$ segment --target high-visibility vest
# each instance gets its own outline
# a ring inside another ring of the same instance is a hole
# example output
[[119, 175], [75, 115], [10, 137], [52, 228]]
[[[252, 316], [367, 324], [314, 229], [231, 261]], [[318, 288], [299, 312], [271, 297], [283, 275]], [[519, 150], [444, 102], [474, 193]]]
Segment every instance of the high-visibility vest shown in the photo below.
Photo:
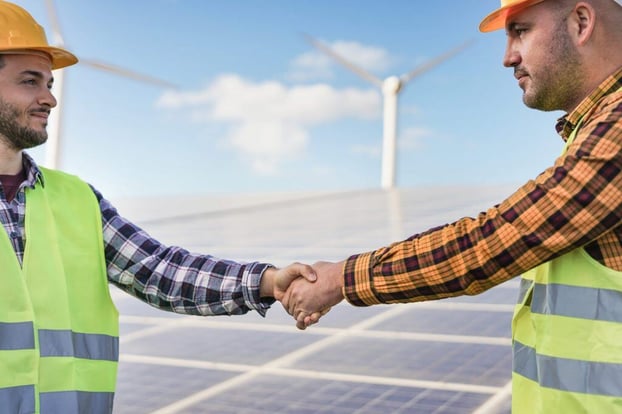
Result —
[[[515, 308], [512, 324], [513, 367], [512, 380], [513, 384], [512, 409], [513, 414], [571, 414], [575, 413], [598, 414], [609, 414], [622, 413], [622, 272], [608, 268], [592, 258], [582, 247], [526, 272], [522, 277], [518, 304]], [[569, 144], [574, 139], [578, 126], [569, 137]]]
[[94, 194], [88, 185], [76, 177], [57, 171], [43, 169], [44, 187], [38, 182], [35, 188], [26, 188], [25, 240], [26, 246], [21, 267], [5, 231], [0, 232], [0, 413], [37, 413], [90, 414], [111, 413], [116, 380], [118, 357], [118, 313], [111, 299], [107, 281], [102, 232], [101, 214]]

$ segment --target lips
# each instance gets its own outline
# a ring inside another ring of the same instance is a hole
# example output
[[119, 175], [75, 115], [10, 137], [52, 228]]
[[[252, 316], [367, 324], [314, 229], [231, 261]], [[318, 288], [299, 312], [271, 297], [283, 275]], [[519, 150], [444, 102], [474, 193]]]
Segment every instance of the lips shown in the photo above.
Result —
[[519, 80], [520, 82], [521, 78], [528, 76], [528, 74], [526, 71], [520, 70], [515, 70], [514, 73], [514, 77], [518, 80]]
[[521, 89], [525, 90], [526, 86], [525, 83], [527, 80], [529, 75], [526, 71], [519, 69], [515, 69], [514, 73], [514, 77], [518, 80], [518, 85]]
[[50, 114], [50, 111], [45, 109], [36, 109], [38, 110], [33, 110], [29, 112], [31, 116], [37, 117], [40, 118], [47, 120]]

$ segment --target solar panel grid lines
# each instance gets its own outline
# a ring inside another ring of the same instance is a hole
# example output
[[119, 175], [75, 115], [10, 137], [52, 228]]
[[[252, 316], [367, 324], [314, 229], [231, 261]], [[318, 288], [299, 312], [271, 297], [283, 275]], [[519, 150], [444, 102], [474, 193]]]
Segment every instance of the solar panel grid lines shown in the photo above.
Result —
[[[450, 413], [509, 414], [511, 366], [510, 322], [519, 285], [512, 280], [478, 296], [419, 303], [355, 308], [344, 302], [333, 308], [319, 324], [300, 332], [280, 305], [276, 303], [265, 318], [253, 313], [241, 316], [204, 318], [178, 315], [155, 310], [113, 287], [110, 291], [121, 314], [121, 355], [114, 414], [169, 413], [303, 414], [307, 413], [360, 414]], [[435, 190], [426, 194], [413, 190], [400, 190], [398, 196], [374, 190], [349, 193], [337, 198], [316, 196], [289, 206], [285, 198], [231, 210], [189, 218], [153, 218], [145, 228], [154, 235], [163, 234], [164, 242], [199, 248], [203, 251], [236, 260], [261, 259], [281, 266], [292, 261], [336, 260], [365, 249], [378, 247], [398, 234], [407, 236], [412, 228], [448, 221], [451, 215], [472, 215], [505, 193], [501, 187], [490, 191], [462, 192]], [[397, 199], [399, 214], [390, 211]]]
[[[206, 404], [227, 394], [228, 389], [243, 390], [246, 382], [259, 383], [267, 376], [297, 381], [301, 379], [335, 383], [366, 384], [376, 387], [388, 386], [392, 389], [434, 390], [483, 395], [478, 401], [481, 405], [503, 391], [503, 385], [474, 385], [480, 382], [474, 380], [471, 384], [455, 383], [448, 381], [424, 380], [395, 376], [341, 372], [324, 369], [318, 371], [310, 367], [296, 368], [295, 361], [308, 355], [318, 354], [330, 347], [343, 345], [345, 340], [354, 340], [354, 344], [361, 343], [357, 339], [366, 338], [372, 341], [383, 339], [392, 343], [399, 340], [410, 344], [431, 343], [433, 349], [438, 349], [438, 343], [453, 344], [471, 343], [476, 346], [484, 344], [503, 349], [509, 357], [509, 339], [505, 337], [483, 337], [447, 334], [443, 335], [412, 332], [382, 331], [374, 328], [403, 314], [406, 318], [414, 309], [425, 308], [425, 304], [412, 304], [385, 308], [377, 316], [345, 329], [316, 326], [304, 332], [298, 332], [291, 326], [280, 322], [260, 324], [241, 321], [234, 322], [235, 318], [217, 318], [140, 316], [136, 315], [121, 315], [122, 328], [140, 326], [122, 337], [122, 348], [121, 364], [127, 368], [139, 365], [155, 366], [159, 368], [168, 367], [166, 371], [175, 378], [179, 369], [193, 369], [200, 377], [205, 372], [226, 372], [235, 376], [229, 376], [210, 387], [201, 388], [198, 392], [188, 395], [186, 389], [180, 388], [174, 402], [160, 405], [157, 409], [142, 411], [159, 413], [183, 411], [197, 405]], [[196, 335], [196, 330], [202, 330], [218, 336], [221, 331], [233, 332], [235, 338], [241, 331], [262, 336], [286, 333], [287, 337], [302, 335], [316, 339], [306, 348], [298, 349], [284, 357], [271, 359], [267, 364], [260, 365], [185, 358], [175, 358], [127, 353], [123, 350], [134, 341], [138, 350], [145, 350], [154, 339], [180, 335]], [[494, 306], [468, 303], [454, 304], [446, 302], [448, 308], [494, 308]], [[273, 412], [293, 413], [298, 412], [290, 405]], [[403, 365], [403, 361], [388, 359], [387, 364]], [[338, 305], [345, 310], [356, 311], [347, 305]], [[125, 411], [120, 407], [114, 412], [138, 412], [134, 410]], [[479, 368], [472, 375], [486, 373]], [[509, 374], [509, 367], [503, 375], [507, 381]], [[392, 405], [392, 399], [383, 404]], [[124, 399], [120, 389], [120, 402]], [[121, 304], [133, 299], [121, 300]], [[503, 312], [497, 312], [497, 316], [503, 316]]]

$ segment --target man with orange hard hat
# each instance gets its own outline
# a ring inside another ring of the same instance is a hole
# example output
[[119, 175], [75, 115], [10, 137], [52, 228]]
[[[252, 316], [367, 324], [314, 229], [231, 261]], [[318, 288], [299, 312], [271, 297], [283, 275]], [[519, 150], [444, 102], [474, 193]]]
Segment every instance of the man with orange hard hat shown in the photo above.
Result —
[[111, 299], [108, 284], [113, 284], [159, 309], [195, 315], [236, 315], [254, 310], [263, 315], [274, 301], [282, 298], [291, 280], [303, 276], [312, 280], [315, 276], [310, 266], [295, 263], [282, 269], [258, 262], [240, 263], [188, 252], [180, 247], [164, 245], [121, 216], [99, 192], [75, 176], [38, 166], [24, 150], [45, 143], [48, 116], [57, 103], [50, 90], [53, 84], [52, 70], [74, 65], [78, 60], [71, 52], [48, 45], [43, 29], [26, 10], [12, 3], [0, 1], [0, 219], [4, 229], [0, 233], [0, 412], [15, 414], [108, 414], [112, 412], [119, 351], [118, 313]]
[[508, 39], [503, 64], [513, 72], [528, 107], [545, 111], [563, 110], [566, 114], [557, 121], [556, 130], [564, 141], [561, 155], [546, 169], [501, 202], [474, 218], [466, 217], [370, 252], [356, 254], [338, 263], [319, 262], [314, 265], [318, 278], [312, 285], [294, 281], [284, 304], [304, 330], [310, 313], [333, 306], [343, 299], [356, 306], [431, 300], [461, 295], [474, 295], [520, 275], [521, 288], [512, 323], [513, 373], [512, 412], [530, 414], [578, 413], [601, 414], [622, 413], [622, 8], [619, 0], [501, 0], [501, 7], [484, 18], [479, 27], [484, 33], [504, 28]]

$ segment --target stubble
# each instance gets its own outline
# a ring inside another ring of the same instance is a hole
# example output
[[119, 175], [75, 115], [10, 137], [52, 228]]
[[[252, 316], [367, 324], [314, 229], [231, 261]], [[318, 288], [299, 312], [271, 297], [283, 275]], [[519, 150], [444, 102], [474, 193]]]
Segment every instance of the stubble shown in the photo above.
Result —
[[0, 99], [0, 140], [4, 141], [9, 147], [15, 150], [21, 150], [31, 148], [42, 144], [47, 141], [47, 131], [37, 131], [29, 127], [23, 126], [18, 123], [20, 112], [17, 108], [4, 100]]
[[529, 70], [531, 85], [524, 91], [523, 101], [527, 107], [544, 111], [551, 111], [563, 109], [568, 110], [569, 106], [577, 102], [577, 97], [580, 93], [580, 87], [583, 77], [579, 54], [574, 45], [567, 30], [565, 18], [559, 22], [555, 27], [549, 47], [542, 56], [547, 56], [538, 68]]

